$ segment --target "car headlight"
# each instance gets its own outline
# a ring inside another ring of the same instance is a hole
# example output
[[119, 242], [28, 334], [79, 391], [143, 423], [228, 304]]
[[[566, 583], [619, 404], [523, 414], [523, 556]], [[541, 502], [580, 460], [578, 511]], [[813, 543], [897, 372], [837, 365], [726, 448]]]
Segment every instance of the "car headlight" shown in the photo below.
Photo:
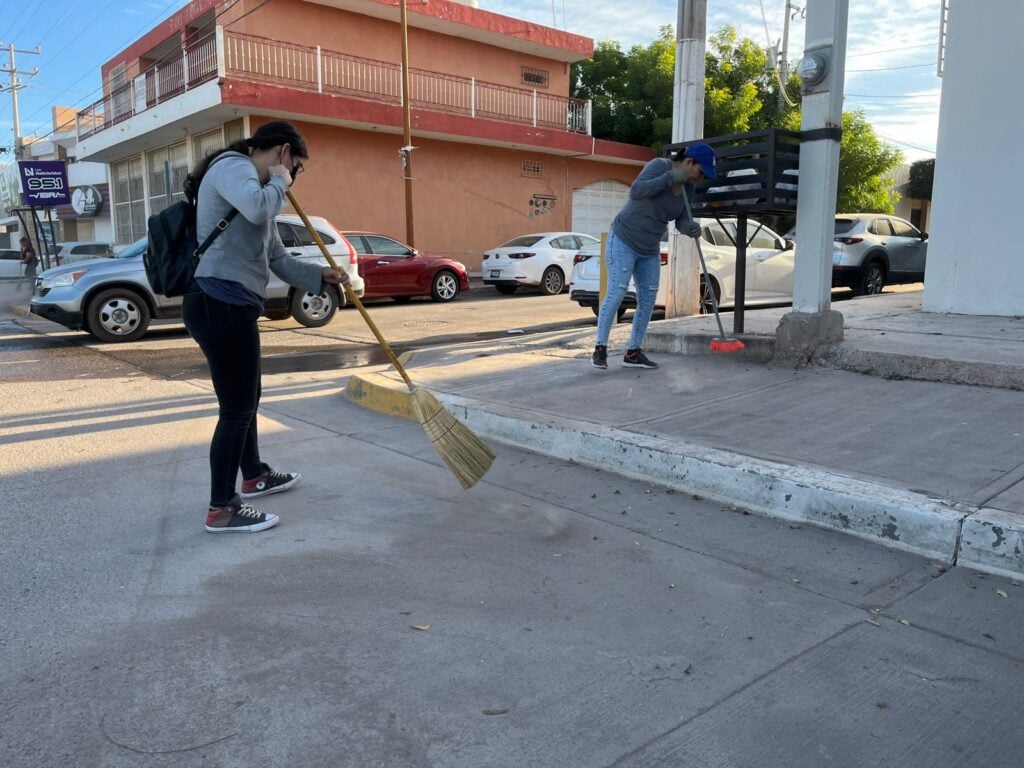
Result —
[[63, 273], [59, 275], [41, 280], [39, 288], [48, 290], [54, 288], [74, 285], [77, 281], [87, 273], [87, 270], [80, 270], [71, 272]]

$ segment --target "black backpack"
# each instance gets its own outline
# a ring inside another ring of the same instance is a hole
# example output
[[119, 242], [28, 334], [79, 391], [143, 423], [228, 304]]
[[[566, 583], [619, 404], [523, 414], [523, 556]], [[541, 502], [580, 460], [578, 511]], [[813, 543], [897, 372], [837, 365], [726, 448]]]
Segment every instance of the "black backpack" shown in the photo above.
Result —
[[196, 196], [188, 193], [193, 189], [198, 190], [198, 185], [191, 185], [186, 181], [186, 198], [149, 217], [147, 224], [148, 238], [148, 247], [143, 259], [147, 278], [154, 292], [167, 297], [183, 296], [192, 283], [201, 256], [238, 213], [237, 209], [233, 209], [221, 220], [200, 246], [197, 236]]

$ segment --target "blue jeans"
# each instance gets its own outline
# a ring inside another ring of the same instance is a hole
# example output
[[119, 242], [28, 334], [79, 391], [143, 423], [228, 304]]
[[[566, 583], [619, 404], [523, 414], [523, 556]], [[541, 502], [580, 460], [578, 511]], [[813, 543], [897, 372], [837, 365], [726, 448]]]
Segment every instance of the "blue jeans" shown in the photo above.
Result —
[[609, 233], [606, 245], [605, 259], [607, 270], [607, 293], [601, 305], [598, 318], [597, 345], [606, 345], [612, 325], [616, 318], [618, 309], [627, 291], [631, 276], [636, 286], [637, 305], [633, 318], [628, 350], [640, 348], [654, 308], [659, 286], [661, 266], [659, 254], [649, 255], [638, 254], [613, 233]]

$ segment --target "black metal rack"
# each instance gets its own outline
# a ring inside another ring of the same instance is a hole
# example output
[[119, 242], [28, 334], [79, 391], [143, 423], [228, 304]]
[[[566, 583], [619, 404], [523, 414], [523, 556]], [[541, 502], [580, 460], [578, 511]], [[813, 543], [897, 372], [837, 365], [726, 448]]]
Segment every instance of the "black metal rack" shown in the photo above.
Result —
[[794, 215], [796, 211], [798, 189], [799, 155], [802, 136], [800, 132], [777, 129], [765, 130], [670, 144], [664, 147], [665, 157], [698, 142], [708, 143], [716, 152], [716, 179], [700, 181], [695, 187], [692, 203], [694, 216], [711, 218], [736, 217], [736, 245], [737, 250], [735, 282], [734, 333], [743, 333], [745, 300], [747, 229], [748, 216]]

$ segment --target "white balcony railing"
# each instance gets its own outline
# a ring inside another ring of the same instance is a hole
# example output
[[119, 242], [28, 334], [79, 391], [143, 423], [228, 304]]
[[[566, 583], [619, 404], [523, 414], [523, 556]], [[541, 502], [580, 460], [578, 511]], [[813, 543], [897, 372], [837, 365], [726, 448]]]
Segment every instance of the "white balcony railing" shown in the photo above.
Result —
[[[166, 59], [78, 113], [78, 138], [83, 139], [179, 95], [219, 74], [304, 90], [342, 95], [391, 104], [402, 104], [401, 67], [396, 64], [234, 32], [220, 30], [182, 49], [181, 55]], [[585, 134], [590, 133], [589, 102], [535, 90], [515, 88], [426, 70], [410, 69], [411, 103], [417, 108]], [[222, 61], [218, 61], [218, 34], [223, 38]]]

